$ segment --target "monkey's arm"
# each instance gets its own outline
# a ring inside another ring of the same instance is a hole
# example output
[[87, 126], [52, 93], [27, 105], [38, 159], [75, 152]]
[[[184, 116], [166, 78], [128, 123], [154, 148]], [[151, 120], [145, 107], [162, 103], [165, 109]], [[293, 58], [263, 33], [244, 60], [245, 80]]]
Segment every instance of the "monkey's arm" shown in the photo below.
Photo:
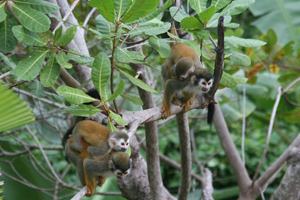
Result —
[[87, 188], [86, 196], [90, 197], [90, 196], [94, 194], [97, 183], [97, 181], [96, 177], [93, 172], [95, 171], [94, 169], [95, 163], [94, 165], [93, 159], [87, 159], [83, 162], [84, 172], [85, 181]]
[[164, 95], [162, 103], [162, 119], [166, 119], [171, 113], [171, 103], [173, 99], [177, 92], [181, 92], [184, 87], [184, 84], [179, 80], [175, 78], [171, 79], [169, 79], [166, 83], [164, 91]]

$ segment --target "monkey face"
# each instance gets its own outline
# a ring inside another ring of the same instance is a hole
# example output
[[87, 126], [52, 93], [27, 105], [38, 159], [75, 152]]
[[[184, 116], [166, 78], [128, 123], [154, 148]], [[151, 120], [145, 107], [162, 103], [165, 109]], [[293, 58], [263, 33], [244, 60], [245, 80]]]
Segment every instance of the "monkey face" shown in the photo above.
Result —
[[199, 83], [199, 87], [200, 86], [203, 93], [207, 93], [210, 89], [212, 85], [213, 81], [211, 78], [209, 81], [207, 81], [204, 79], [200, 79]]
[[118, 179], [122, 179], [126, 177], [130, 172], [130, 169], [126, 170], [128, 171], [122, 172], [121, 170], [117, 170], [114, 172], [115, 174]]

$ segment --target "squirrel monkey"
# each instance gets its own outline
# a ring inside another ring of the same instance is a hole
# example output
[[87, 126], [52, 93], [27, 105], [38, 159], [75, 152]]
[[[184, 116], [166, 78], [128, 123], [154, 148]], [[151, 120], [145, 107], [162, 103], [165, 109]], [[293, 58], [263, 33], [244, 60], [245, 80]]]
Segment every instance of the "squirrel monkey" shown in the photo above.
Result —
[[103, 155], [107, 153], [112, 149], [125, 152], [127, 150], [129, 143], [129, 139], [128, 135], [124, 132], [120, 131], [116, 131], [112, 132], [104, 126], [94, 121], [90, 120], [85, 120], [77, 123], [74, 128], [72, 134], [73, 138], [73, 142], [69, 143], [69, 147], [76, 152], [80, 152], [80, 156], [82, 160], [90, 157]]
[[124, 177], [130, 173], [132, 160], [129, 157], [126, 153], [122, 152], [116, 152], [113, 148], [110, 152], [104, 155], [100, 156], [96, 156], [92, 158], [85, 159], [83, 163], [84, 169], [84, 171], [85, 183], [87, 187], [88, 192], [87, 190], [86, 196], [90, 196], [94, 194], [96, 185], [98, 184], [99, 186], [99, 179], [108, 177], [115, 176], [119, 179], [123, 179]]
[[182, 43], [177, 43], [172, 47], [170, 56], [166, 60], [162, 67], [162, 75], [165, 82], [163, 102], [162, 103], [162, 118], [165, 119], [171, 114], [171, 103], [184, 107], [182, 112], [187, 112], [194, 100], [196, 93], [207, 93], [210, 89], [213, 83], [213, 75], [209, 71], [202, 67], [198, 56], [194, 50], [188, 46]]

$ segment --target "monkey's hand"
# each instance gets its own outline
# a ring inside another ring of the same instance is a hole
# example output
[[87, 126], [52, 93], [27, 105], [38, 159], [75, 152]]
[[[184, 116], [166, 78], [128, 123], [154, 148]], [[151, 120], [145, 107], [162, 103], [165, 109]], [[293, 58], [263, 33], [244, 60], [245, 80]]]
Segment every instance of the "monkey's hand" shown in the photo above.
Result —
[[98, 176], [100, 177], [96, 177], [97, 182], [98, 181], [97, 185], [101, 187], [105, 182], [106, 178], [104, 177]]
[[179, 106], [181, 106], [181, 101], [176, 97], [174, 97], [172, 101], [173, 104]]
[[182, 112], [184, 113], [190, 110], [190, 108], [194, 101], [195, 98], [196, 97], [188, 93], [184, 93], [184, 97], [183, 102], [181, 106], [182, 108], [183, 106], [183, 108]]

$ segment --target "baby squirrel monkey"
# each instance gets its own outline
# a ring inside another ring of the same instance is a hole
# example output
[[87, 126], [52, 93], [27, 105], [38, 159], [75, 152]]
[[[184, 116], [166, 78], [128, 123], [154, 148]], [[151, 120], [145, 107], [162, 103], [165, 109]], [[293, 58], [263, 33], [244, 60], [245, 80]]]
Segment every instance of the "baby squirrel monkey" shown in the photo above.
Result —
[[[97, 161], [91, 163], [97, 163], [108, 162], [108, 160], [97, 160], [102, 156], [110, 155], [113, 156], [111, 151], [115, 152], [122, 151], [123, 156], [114, 158], [114, 171], [118, 170], [122, 163], [126, 162], [126, 158], [127, 154], [123, 152], [127, 150], [129, 137], [125, 132], [117, 131], [112, 132], [104, 126], [94, 121], [88, 120], [83, 120], [85, 121], [78, 122], [73, 129], [71, 135], [69, 129], [64, 137], [63, 142], [68, 160], [70, 160], [75, 166], [80, 179], [82, 186], [87, 185], [89, 192], [87, 192], [87, 195], [91, 195], [95, 192], [90, 193], [92, 187], [93, 189], [94, 192], [96, 186], [91, 180], [97, 180], [99, 186], [102, 186], [107, 176], [101, 176], [107, 174], [107, 169], [99, 167], [98, 171], [99, 171], [103, 174], [98, 177], [94, 177], [94, 179], [91, 178], [94, 166], [90, 164], [85, 168], [83, 163], [87, 159], [96, 159]], [[84, 176], [89, 173], [89, 179]], [[89, 170], [90, 172], [86, 174], [86, 170]], [[66, 140], [67, 135], [70, 137]], [[103, 157], [103, 159], [107, 159], [107, 157]]]
[[126, 153], [122, 152], [116, 152], [113, 148], [110, 152], [102, 156], [98, 156], [84, 160], [83, 164], [84, 168], [84, 173], [85, 181], [87, 188], [88, 192], [87, 190], [86, 196], [90, 196], [95, 193], [95, 188], [98, 183], [99, 186], [99, 178], [97, 177], [108, 177], [115, 176], [119, 179], [122, 179], [130, 173], [132, 160], [129, 157]]
[[213, 75], [207, 70], [201, 67], [201, 63], [197, 54], [193, 49], [186, 45], [182, 43], [177, 43], [172, 47], [170, 56], [166, 60], [162, 67], [162, 74], [165, 84], [164, 91], [164, 95], [162, 105], [162, 118], [165, 119], [171, 114], [171, 103], [184, 107], [182, 112], [187, 112], [194, 100], [196, 93], [207, 93], [210, 89], [213, 83]]

